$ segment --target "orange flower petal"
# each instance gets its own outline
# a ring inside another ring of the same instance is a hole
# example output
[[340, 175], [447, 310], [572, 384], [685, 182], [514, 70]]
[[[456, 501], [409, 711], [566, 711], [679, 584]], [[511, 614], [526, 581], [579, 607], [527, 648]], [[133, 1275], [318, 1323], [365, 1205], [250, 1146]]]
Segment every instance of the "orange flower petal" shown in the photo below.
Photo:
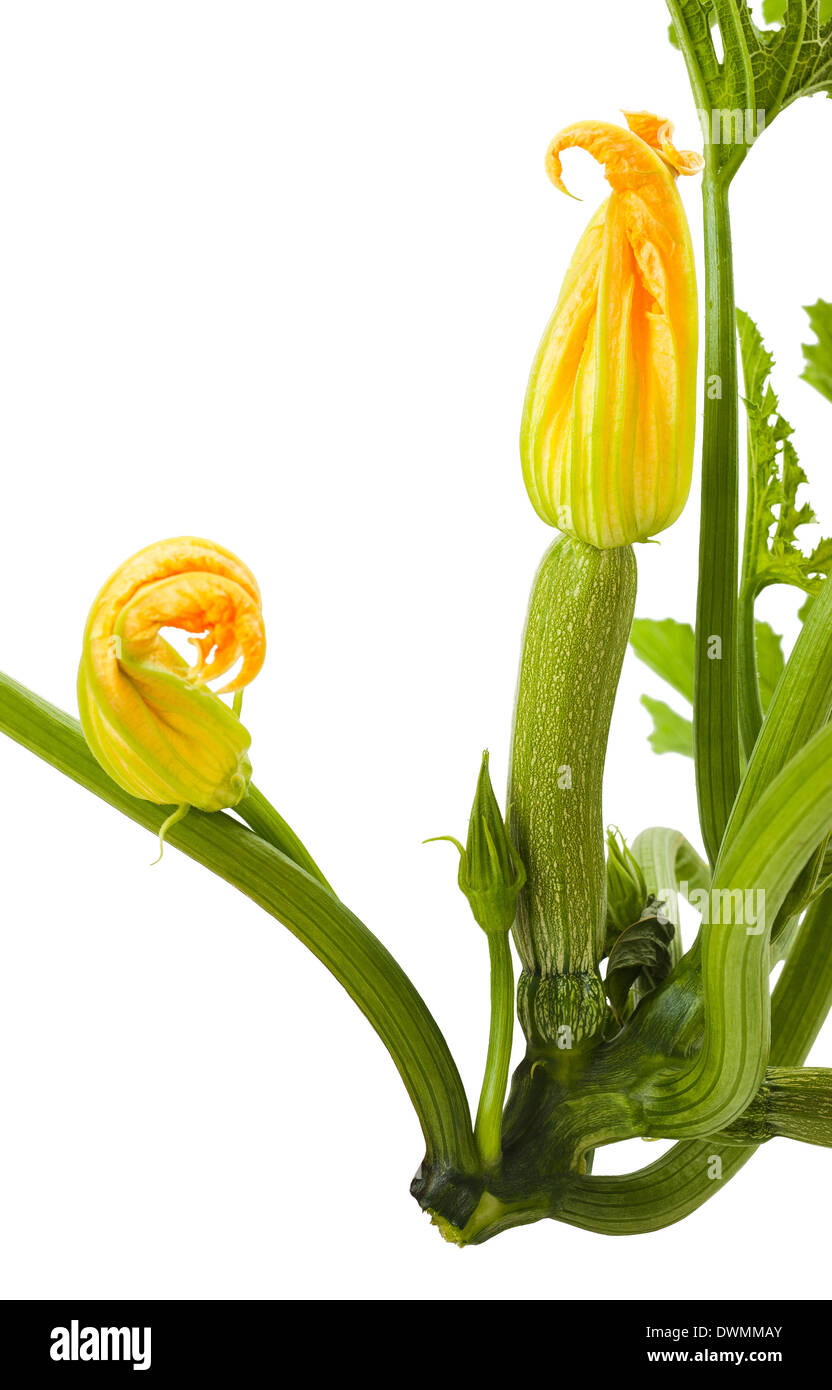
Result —
[[645, 111], [637, 112], [622, 110], [630, 130], [658, 152], [669, 167], [677, 174], [689, 176], [700, 172], [704, 166], [704, 159], [701, 154], [691, 151], [679, 151], [673, 144], [671, 139], [674, 127], [670, 121]]
[[687, 223], [676, 185], [677, 169], [694, 171], [698, 156], [680, 154], [671, 143], [672, 126], [648, 113], [631, 113], [629, 129], [602, 122], [577, 122], [553, 139], [545, 161], [550, 179], [563, 192], [561, 153], [568, 148], [583, 148], [602, 164], [612, 193], [592, 219], [578, 245], [532, 369], [523, 415], [521, 449], [526, 485], [535, 508], [546, 521], [602, 549], [647, 539], [670, 524], [682, 509], [689, 490], [694, 439], [697, 320], [694, 264]]
[[[251, 572], [228, 550], [196, 537], [182, 537], [154, 544], [130, 558], [107, 581], [93, 605], [86, 629], [78, 686], [82, 725], [92, 752], [111, 777], [132, 794], [162, 804], [194, 805], [208, 812], [236, 804], [245, 792], [251, 770], [248, 758], [249, 734], [219, 694], [242, 688], [259, 672], [265, 656], [265, 636], [258, 587]], [[198, 659], [190, 669], [161, 634], [166, 627], [191, 633]], [[205, 682], [225, 675], [238, 661], [242, 664], [236, 677], [217, 694]]]

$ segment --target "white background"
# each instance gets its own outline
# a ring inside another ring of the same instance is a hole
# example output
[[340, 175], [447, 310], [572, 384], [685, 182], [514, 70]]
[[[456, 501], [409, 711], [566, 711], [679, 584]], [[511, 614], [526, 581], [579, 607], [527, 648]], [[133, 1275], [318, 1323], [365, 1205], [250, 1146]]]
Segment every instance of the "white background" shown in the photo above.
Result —
[[[341, 895], [387, 943], [426, 996], [476, 1097], [487, 1029], [486, 946], [455, 887], [456, 853], [423, 837], [464, 831], [482, 746], [490, 747], [496, 786], [503, 786], [519, 638], [530, 580], [551, 534], [532, 512], [521, 481], [516, 439], [527, 370], [574, 243], [605, 187], [587, 156], [567, 155], [566, 177], [584, 206], [559, 197], [542, 172], [544, 148], [562, 124], [643, 106], [675, 120], [680, 145], [700, 145], [682, 60], [667, 44], [664, 5], [521, 3], [165, 3], [5, 5], [0, 12], [0, 447], [2, 451], [2, 667], [60, 705], [74, 710], [74, 675], [88, 603], [114, 566], [148, 541], [190, 531], [236, 549], [261, 581], [271, 646], [267, 667], [245, 698], [256, 780], [303, 835]], [[349, 999], [292, 937], [245, 899], [171, 849], [154, 869], [151, 838], [13, 744], [0, 745], [3, 910], [0, 982], [0, 1295], [424, 1298], [816, 1297], [828, 1294], [829, 1154], [780, 1140], [763, 1149], [727, 1190], [678, 1227], [621, 1243], [545, 1221], [464, 1253], [443, 1244], [407, 1193], [421, 1154], [419, 1127], [389, 1057]], [[821, 97], [788, 111], [764, 137], [734, 187], [738, 301], [761, 319], [816, 506], [832, 521], [828, 406], [799, 378], [806, 303], [831, 295], [826, 158], [832, 109]], [[691, 763], [650, 752], [640, 691], [667, 692], [628, 656], [612, 735], [605, 813], [629, 835], [660, 822], [697, 837]], [[696, 488], [685, 517], [655, 546], [639, 548], [639, 613], [692, 619], [695, 599]], [[637, 1142], [599, 1154], [599, 1171], [628, 1170], [656, 1158], [660, 1146]], [[700, 238], [698, 179], [683, 181], [695, 237]], [[792, 625], [796, 597], [766, 606]], [[829, 1027], [812, 1059], [832, 1063]]]

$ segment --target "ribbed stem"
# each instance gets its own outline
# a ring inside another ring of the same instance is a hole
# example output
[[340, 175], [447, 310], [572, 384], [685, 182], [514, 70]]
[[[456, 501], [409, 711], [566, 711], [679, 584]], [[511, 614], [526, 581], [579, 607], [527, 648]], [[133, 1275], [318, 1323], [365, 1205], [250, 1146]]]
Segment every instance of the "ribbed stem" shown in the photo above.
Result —
[[486, 1169], [494, 1167], [500, 1160], [502, 1118], [511, 1054], [514, 1006], [514, 975], [508, 933], [488, 933], [490, 961], [490, 991], [491, 1003], [489, 1041], [485, 1071], [475, 1123], [475, 1138], [478, 1150]]
[[823, 585], [799, 635], [765, 717], [760, 734], [742, 780], [726, 836], [726, 844], [743, 825], [766, 789], [782, 769], [817, 731], [825, 726], [832, 712], [832, 648], [828, 636], [832, 620], [832, 580], [826, 580]]
[[709, 158], [703, 180], [706, 284], [705, 289], [705, 386], [698, 594], [695, 639], [694, 716], [694, 755], [702, 835], [711, 864], [715, 862], [740, 780], [737, 678], [738, 463], [738, 399], [735, 309], [727, 180], [719, 176]]
[[[167, 841], [245, 893], [298, 937], [342, 984], [380, 1036], [396, 1064], [421, 1123], [428, 1153], [416, 1186], [418, 1195], [429, 1194], [431, 1205], [456, 1224], [463, 1225], [481, 1192], [480, 1166], [463, 1085], [444, 1038], [424, 1002], [397, 962], [367, 928], [316, 878], [250, 830], [223, 813], [208, 815], [192, 809], [186, 818], [171, 828]], [[7, 677], [0, 674], [0, 730], [135, 821], [157, 835], [168, 809], [131, 797], [107, 776], [89, 752], [78, 722]]]
[[678, 1074], [660, 1083], [645, 1099], [646, 1134], [669, 1137], [707, 1133], [727, 1126], [749, 1106], [762, 1080], [770, 1045], [769, 936], [781, 904], [801, 867], [832, 826], [832, 726], [819, 730], [777, 776], [723, 849], [716, 868], [706, 922], [700, 934], [702, 982], [704, 995], [704, 1042], [693, 1063]]
[[761, 1089], [746, 1111], [719, 1138], [744, 1144], [764, 1142], [773, 1137], [783, 1137], [824, 1147], [832, 1147], [832, 1070], [806, 1067], [772, 1067], [767, 1069]]
[[738, 617], [738, 709], [743, 747], [746, 759], [750, 757], [763, 722], [763, 712], [760, 693], [756, 649], [755, 605], [753, 588], [742, 585], [739, 600]]
[[[659, 1230], [687, 1216], [720, 1190], [755, 1152], [755, 1145], [741, 1146], [723, 1144], [713, 1138], [679, 1143], [656, 1162], [630, 1175], [577, 1179], [557, 1215], [567, 1223], [605, 1234], [633, 1234]], [[832, 1006], [832, 892], [828, 892], [810, 908], [772, 996], [772, 1040], [769, 1060], [772, 1066], [797, 1067], [804, 1061]]]
[[331, 886], [297, 835], [261, 792], [251, 783], [244, 798], [233, 808], [254, 832], [285, 855], [331, 891]]

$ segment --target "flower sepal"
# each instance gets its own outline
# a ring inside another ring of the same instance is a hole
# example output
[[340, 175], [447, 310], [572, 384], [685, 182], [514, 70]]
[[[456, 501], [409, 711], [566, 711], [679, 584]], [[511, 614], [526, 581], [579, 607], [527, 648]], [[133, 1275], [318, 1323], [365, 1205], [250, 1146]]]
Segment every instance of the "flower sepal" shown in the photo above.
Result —
[[526, 880], [525, 868], [510, 838], [490, 779], [488, 750], [482, 753], [482, 762], [470, 818], [466, 847], [451, 836], [432, 837], [433, 840], [447, 840], [456, 845], [460, 855], [458, 886], [467, 898], [474, 918], [486, 934], [508, 934], [515, 919], [517, 898]]

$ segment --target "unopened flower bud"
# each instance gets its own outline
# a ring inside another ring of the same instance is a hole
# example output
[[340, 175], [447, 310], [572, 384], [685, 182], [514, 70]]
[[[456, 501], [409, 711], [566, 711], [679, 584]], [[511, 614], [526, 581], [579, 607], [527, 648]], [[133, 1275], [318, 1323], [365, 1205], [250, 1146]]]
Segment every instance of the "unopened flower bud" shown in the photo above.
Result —
[[577, 247], [532, 368], [523, 414], [521, 445], [524, 478], [533, 505], [544, 521], [602, 550], [645, 540], [671, 525], [683, 509], [690, 486], [694, 440], [697, 345], [697, 304], [693, 254], [687, 221], [676, 186], [676, 174], [692, 174], [702, 167], [701, 156], [676, 150], [671, 142], [672, 126], [647, 112], [625, 113], [629, 129], [601, 122], [579, 122], [563, 130], [550, 145], [546, 160], [548, 176], [562, 192], [560, 151], [578, 145], [602, 163], [613, 192], [589, 223]]
[[475, 920], [486, 933], [508, 933], [514, 921], [517, 897], [526, 879], [525, 869], [509, 837], [491, 782], [489, 772], [489, 756], [487, 750], [482, 754], [482, 763], [471, 813], [466, 846], [449, 836], [435, 838], [450, 839], [457, 847], [460, 854], [458, 885], [468, 899]]
[[608, 924], [618, 933], [641, 919], [648, 898], [647, 886], [641, 868], [620, 832], [611, 826], [607, 833], [606, 887]]
[[[132, 795], [161, 805], [194, 806], [208, 813], [236, 805], [245, 794], [251, 773], [248, 732], [219, 695], [242, 689], [260, 671], [265, 653], [265, 638], [258, 586], [251, 572], [233, 554], [210, 542], [189, 536], [153, 544], [120, 566], [97, 596], [87, 622], [78, 679], [79, 710], [84, 733], [94, 757], [117, 784]], [[188, 631], [198, 656], [191, 667], [160, 634], [165, 627]], [[206, 683], [229, 672], [241, 659], [240, 671], [216, 694]]]

